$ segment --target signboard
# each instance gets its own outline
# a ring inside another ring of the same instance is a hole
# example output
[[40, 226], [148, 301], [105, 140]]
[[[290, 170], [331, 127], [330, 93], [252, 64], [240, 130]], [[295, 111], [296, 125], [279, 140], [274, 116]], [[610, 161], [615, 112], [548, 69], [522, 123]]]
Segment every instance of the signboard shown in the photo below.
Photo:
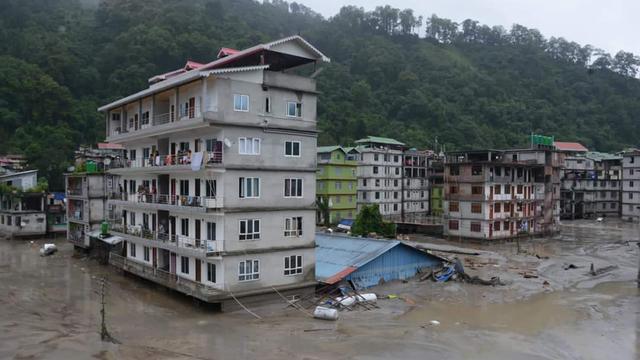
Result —
[[546, 146], [553, 147], [554, 145], [554, 137], [552, 136], [547, 136], [531, 134], [531, 141], [532, 147], [539, 146]]

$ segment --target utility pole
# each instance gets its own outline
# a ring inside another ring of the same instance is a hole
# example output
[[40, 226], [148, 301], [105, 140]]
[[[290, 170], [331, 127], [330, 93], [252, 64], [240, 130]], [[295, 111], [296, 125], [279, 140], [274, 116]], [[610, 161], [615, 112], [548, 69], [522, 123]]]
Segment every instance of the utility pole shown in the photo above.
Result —
[[107, 329], [106, 320], [106, 306], [105, 295], [108, 290], [108, 280], [104, 277], [98, 279], [99, 289], [95, 291], [100, 297], [100, 303], [101, 307], [100, 311], [101, 319], [101, 328], [100, 332], [102, 341], [106, 341], [114, 343], [118, 343], [118, 341], [112, 337], [109, 333]]

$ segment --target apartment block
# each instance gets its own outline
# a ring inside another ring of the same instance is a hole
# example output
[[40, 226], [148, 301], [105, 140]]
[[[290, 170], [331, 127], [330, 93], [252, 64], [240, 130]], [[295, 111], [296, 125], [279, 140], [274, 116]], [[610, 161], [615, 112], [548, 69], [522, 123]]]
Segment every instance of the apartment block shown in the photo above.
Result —
[[90, 235], [98, 233], [101, 223], [108, 219], [109, 209], [107, 202], [108, 198], [119, 191], [118, 186], [118, 176], [107, 172], [108, 170], [122, 159], [124, 154], [124, 147], [119, 144], [99, 143], [96, 148], [80, 147], [75, 153], [75, 168], [73, 172], [65, 174], [65, 184], [67, 203], [67, 240], [77, 248], [88, 249], [90, 245]]
[[441, 157], [434, 154], [433, 156], [429, 158], [428, 172], [430, 189], [430, 195], [429, 200], [430, 204], [429, 211], [431, 216], [440, 217], [443, 215], [444, 187], [444, 159]]
[[623, 220], [636, 222], [640, 222], [640, 150], [636, 149], [632, 149], [623, 152], [622, 167], [621, 211]]
[[[326, 202], [328, 209], [329, 223], [334, 224], [343, 219], [354, 219], [357, 213], [356, 199], [357, 195], [357, 179], [356, 175], [357, 165], [357, 154], [355, 148], [344, 148], [340, 146], [326, 146], [317, 148], [317, 162], [318, 166], [317, 179], [317, 186], [316, 193], [319, 200]], [[325, 222], [324, 215], [319, 209], [317, 221], [320, 225]]]
[[430, 210], [429, 193], [430, 188], [428, 172], [428, 162], [433, 153], [430, 151], [422, 151], [414, 149], [408, 149], [403, 154], [403, 187], [402, 191], [404, 192], [402, 199], [403, 207], [400, 220], [404, 222], [421, 222], [428, 215]]
[[622, 179], [622, 157], [615, 155], [597, 152], [587, 152], [579, 155], [565, 157], [562, 173], [561, 202], [561, 217], [566, 219], [591, 218], [605, 216], [620, 216], [620, 207]]
[[47, 231], [46, 200], [46, 193], [37, 189], [38, 181], [37, 170], [30, 170], [26, 171], [16, 172], [0, 176], [0, 234], [13, 238], [32, 236], [40, 236], [45, 235]]
[[[122, 144], [126, 149], [126, 156], [108, 172], [120, 177], [118, 189], [109, 202], [112, 206], [112, 232], [126, 239], [124, 254], [111, 255], [110, 263], [130, 272], [207, 302], [220, 303], [223, 308], [234, 303], [233, 297], [249, 299], [273, 294], [275, 287], [280, 293], [293, 295], [312, 290], [315, 285], [314, 267], [317, 134], [316, 117], [317, 89], [312, 73], [316, 64], [330, 60], [298, 35], [242, 50], [223, 49], [216, 60], [205, 64], [189, 62], [183, 68], [151, 78], [149, 88], [99, 108], [106, 115], [108, 142]], [[295, 67], [297, 76], [286, 71]]]
[[487, 150], [446, 153], [444, 167], [444, 235], [450, 238], [459, 238], [488, 240], [512, 238], [518, 236], [540, 235], [556, 233], [559, 229], [560, 181], [560, 171], [563, 155], [550, 149], [525, 149], [523, 150]]
[[403, 181], [403, 153], [405, 148], [404, 144], [396, 140], [388, 138], [370, 136], [356, 141], [359, 154], [357, 171], [358, 185], [357, 207], [358, 211], [364, 206], [375, 204], [379, 206], [380, 212], [383, 216], [400, 216], [402, 212]]

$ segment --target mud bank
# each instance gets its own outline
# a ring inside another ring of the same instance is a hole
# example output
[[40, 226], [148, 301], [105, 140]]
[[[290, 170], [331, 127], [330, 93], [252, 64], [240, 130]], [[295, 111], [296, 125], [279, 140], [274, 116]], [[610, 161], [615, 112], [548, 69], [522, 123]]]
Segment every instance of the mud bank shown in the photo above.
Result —
[[[519, 253], [516, 244], [478, 245], [454, 244], [461, 247], [483, 249], [483, 255], [464, 257], [468, 272], [485, 277], [497, 275], [511, 283], [507, 287], [488, 287], [456, 283], [408, 282], [387, 283], [374, 289], [380, 296], [395, 294], [398, 298], [378, 301], [380, 308], [373, 311], [344, 311], [337, 323], [311, 319], [303, 313], [279, 304], [251, 309], [264, 318], [260, 321], [243, 312], [220, 314], [194, 304], [191, 300], [72, 255], [72, 247], [58, 240], [59, 254], [44, 258], [37, 255], [42, 242], [0, 241], [0, 358], [67, 359], [232, 359], [245, 358], [276, 359], [372, 359], [377, 358], [504, 359], [638, 359], [640, 352], [640, 296], [635, 283], [639, 249], [624, 242], [638, 238], [638, 227], [613, 221], [605, 223], [573, 222], [563, 228], [562, 235], [549, 239], [538, 239], [521, 243]], [[109, 329], [120, 344], [102, 343], [99, 336], [97, 277], [107, 275], [110, 280], [107, 310]], [[615, 264], [617, 269], [597, 277], [588, 274], [590, 262], [597, 267]], [[539, 277], [525, 279], [520, 273], [524, 267]], [[574, 264], [578, 268], [565, 270], [566, 264]], [[431, 325], [430, 320], [438, 320], [441, 325]]]

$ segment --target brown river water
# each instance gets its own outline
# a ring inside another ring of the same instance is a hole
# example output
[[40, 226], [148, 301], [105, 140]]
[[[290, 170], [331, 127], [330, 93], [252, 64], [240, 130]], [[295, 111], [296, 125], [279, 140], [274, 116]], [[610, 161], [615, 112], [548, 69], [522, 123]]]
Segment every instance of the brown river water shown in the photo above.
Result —
[[[0, 240], [0, 359], [285, 359], [640, 359], [640, 295], [635, 280], [638, 268], [638, 247], [625, 241], [638, 239], [638, 226], [613, 221], [602, 224], [575, 221], [563, 226], [562, 235], [549, 239], [535, 239], [519, 244], [528, 255], [516, 252], [514, 243], [490, 245], [464, 245], [488, 251], [489, 255], [476, 257], [490, 265], [468, 269], [483, 277], [498, 275], [509, 284], [496, 288], [451, 282], [442, 284], [416, 281], [388, 283], [372, 289], [381, 297], [392, 293], [398, 298], [378, 300], [378, 309], [343, 311], [338, 322], [315, 320], [303, 313], [277, 303], [251, 309], [264, 319], [259, 320], [244, 312], [218, 313], [191, 300], [73, 254], [73, 248], [62, 239], [55, 240], [61, 250], [51, 257], [39, 257], [38, 249], [46, 240]], [[107, 301], [107, 325], [118, 344], [102, 342], [99, 335], [99, 302], [97, 277], [109, 277]], [[590, 262], [596, 266], [617, 265], [615, 271], [596, 277], [587, 274]], [[525, 280], [517, 273], [523, 268], [534, 269], [540, 277]], [[568, 262], [577, 265], [579, 269], [563, 270]], [[534, 253], [549, 258], [538, 261]]]

